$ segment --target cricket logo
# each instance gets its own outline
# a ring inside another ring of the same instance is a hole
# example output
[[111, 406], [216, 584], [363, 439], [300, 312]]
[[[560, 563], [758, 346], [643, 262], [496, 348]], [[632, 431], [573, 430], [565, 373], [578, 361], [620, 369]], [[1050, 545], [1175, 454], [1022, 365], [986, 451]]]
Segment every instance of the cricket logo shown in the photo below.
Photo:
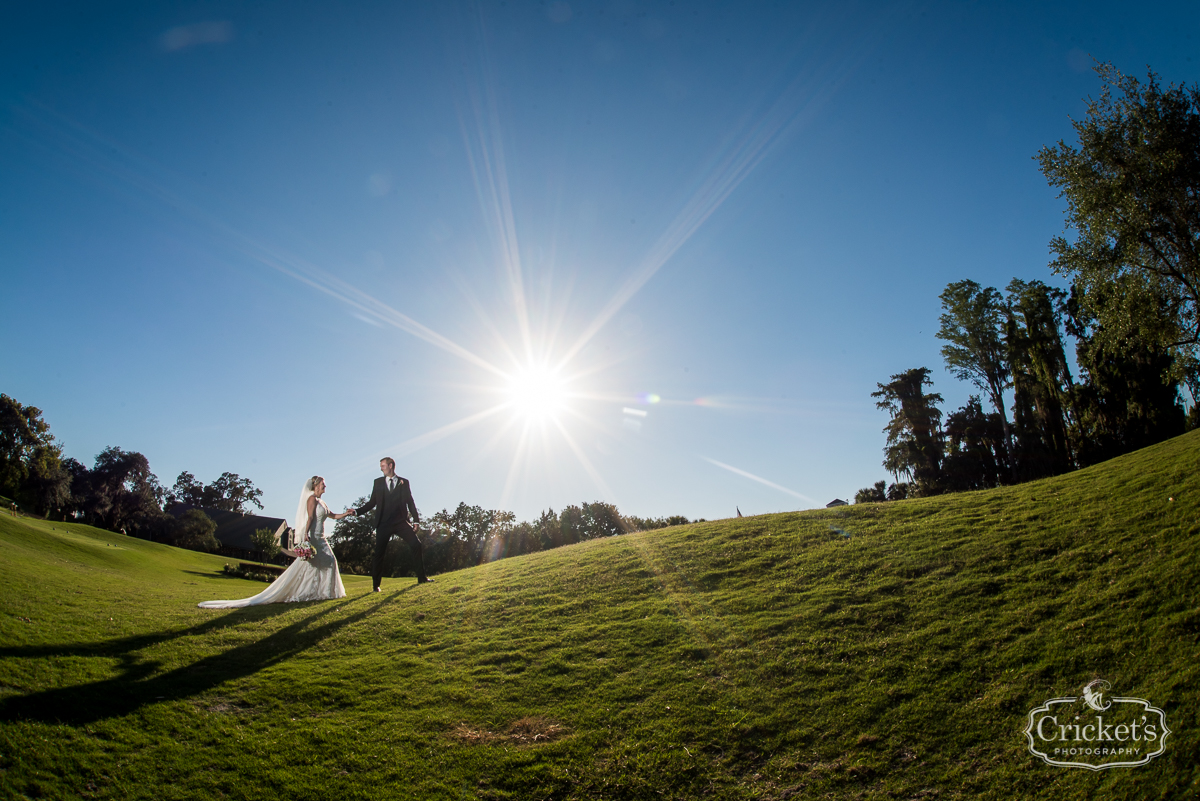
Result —
[[1083, 687], [1079, 696], [1056, 698], [1031, 711], [1025, 733], [1030, 751], [1048, 764], [1063, 767], [1078, 767], [1094, 771], [1117, 767], [1134, 767], [1143, 765], [1164, 752], [1169, 730], [1162, 710], [1141, 698], [1109, 696], [1110, 682], [1096, 678]]
[[1108, 682], [1102, 679], [1095, 679], [1083, 688], [1082, 693], [1082, 699], [1093, 710], [1099, 712], [1105, 711], [1111, 707], [1111, 701], [1105, 703], [1102, 695], [1112, 687]]

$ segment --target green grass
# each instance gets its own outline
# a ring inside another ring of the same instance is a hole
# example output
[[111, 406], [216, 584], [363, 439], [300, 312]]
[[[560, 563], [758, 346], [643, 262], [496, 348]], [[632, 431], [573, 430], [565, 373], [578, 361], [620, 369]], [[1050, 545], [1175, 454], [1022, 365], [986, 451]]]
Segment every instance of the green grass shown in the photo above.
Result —
[[[369, 579], [347, 576], [345, 600], [221, 612], [195, 609], [199, 600], [251, 596], [263, 585], [219, 575], [223, 560], [78, 526], [0, 516], [0, 786], [8, 796], [63, 798], [631, 798], [1194, 798], [1200, 786], [1199, 736], [1200, 431], [1078, 473], [1012, 488], [921, 500], [703, 523], [597, 541], [444, 575], [432, 586], [391, 579], [380, 596], [369, 593]], [[1074, 694], [1094, 676], [1110, 680], [1114, 694], [1144, 697], [1165, 710], [1172, 732], [1164, 755], [1143, 767], [1092, 772], [1047, 766], [1027, 752], [1023, 732], [1029, 710], [1052, 697]]]

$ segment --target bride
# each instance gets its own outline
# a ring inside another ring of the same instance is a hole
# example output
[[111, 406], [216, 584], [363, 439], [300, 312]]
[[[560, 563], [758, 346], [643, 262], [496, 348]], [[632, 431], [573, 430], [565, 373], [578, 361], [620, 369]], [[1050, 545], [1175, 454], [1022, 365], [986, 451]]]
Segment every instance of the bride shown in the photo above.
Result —
[[346, 594], [338, 569], [337, 561], [324, 535], [325, 518], [341, 519], [349, 513], [333, 514], [321, 498], [326, 489], [325, 480], [319, 476], [314, 476], [305, 482], [296, 513], [296, 529], [302, 539], [306, 539], [315, 552], [311, 559], [298, 558], [264, 591], [252, 597], [243, 599], [206, 601], [197, 605], [201, 608], [220, 609], [237, 608], [265, 604], [343, 598]]

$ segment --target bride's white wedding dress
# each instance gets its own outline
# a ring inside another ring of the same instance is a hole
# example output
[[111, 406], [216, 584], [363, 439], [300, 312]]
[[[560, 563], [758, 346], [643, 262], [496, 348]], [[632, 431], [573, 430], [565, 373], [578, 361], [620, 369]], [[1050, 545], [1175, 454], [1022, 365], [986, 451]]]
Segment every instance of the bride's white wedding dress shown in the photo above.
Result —
[[298, 558], [262, 592], [252, 597], [238, 600], [222, 600], [208, 601], [198, 604], [199, 608], [220, 609], [238, 608], [264, 604], [333, 599], [345, 597], [346, 593], [338, 569], [337, 560], [324, 536], [324, 524], [331, 511], [323, 500], [318, 499], [313, 520], [308, 529], [307, 538], [316, 553], [308, 560]]

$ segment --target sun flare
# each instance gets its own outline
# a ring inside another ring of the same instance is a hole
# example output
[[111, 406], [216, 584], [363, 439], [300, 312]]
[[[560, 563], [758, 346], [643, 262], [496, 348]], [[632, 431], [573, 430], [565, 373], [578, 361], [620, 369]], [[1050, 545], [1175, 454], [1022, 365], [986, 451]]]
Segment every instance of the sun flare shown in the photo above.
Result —
[[532, 422], [554, 419], [563, 410], [566, 400], [565, 381], [554, 371], [545, 367], [531, 367], [509, 375], [506, 391], [509, 404], [517, 414]]

